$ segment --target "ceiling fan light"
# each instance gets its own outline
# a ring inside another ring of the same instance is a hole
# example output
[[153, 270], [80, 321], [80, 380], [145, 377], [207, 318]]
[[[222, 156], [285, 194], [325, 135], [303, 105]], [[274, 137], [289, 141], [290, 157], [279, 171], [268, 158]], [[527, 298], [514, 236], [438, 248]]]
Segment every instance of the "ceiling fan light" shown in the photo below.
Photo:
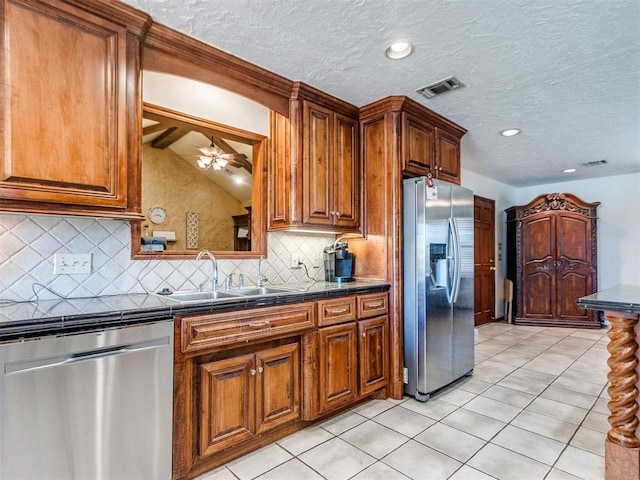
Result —
[[215, 164], [216, 163], [222, 167], [223, 168], [228, 164], [228, 160], [221, 158], [216, 158]]
[[213, 169], [218, 171], [222, 170], [223, 166], [218, 162], [214, 162], [212, 165]]
[[197, 161], [198, 166], [202, 169], [206, 169], [210, 167], [212, 162], [212, 158], [207, 156], [200, 156], [198, 160]]
[[217, 147], [213, 146], [208, 146], [210, 147], [200, 147], [197, 149], [205, 155], [210, 156], [218, 155], [219, 154], [219, 150]]

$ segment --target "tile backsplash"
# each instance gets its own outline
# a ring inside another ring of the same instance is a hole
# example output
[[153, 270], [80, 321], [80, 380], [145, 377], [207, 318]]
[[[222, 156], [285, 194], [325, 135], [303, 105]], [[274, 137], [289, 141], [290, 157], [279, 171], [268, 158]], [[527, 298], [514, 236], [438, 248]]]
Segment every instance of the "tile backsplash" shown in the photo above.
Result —
[[[127, 221], [118, 220], [42, 215], [0, 214], [0, 300], [19, 300], [52, 299], [62, 297], [79, 297], [156, 291], [165, 287], [175, 290], [192, 289], [210, 280], [212, 267], [210, 260], [131, 260], [130, 225]], [[312, 268], [313, 258], [335, 239], [333, 235], [318, 235], [281, 232], [271, 232], [268, 236], [268, 254], [263, 263], [263, 273], [271, 284], [295, 282], [300, 283], [311, 282], [303, 269], [290, 269], [291, 254], [300, 254], [312, 278], [323, 279], [323, 268]], [[91, 274], [54, 275], [54, 257], [55, 253], [91, 253], [93, 266]], [[248, 285], [255, 283], [258, 271], [258, 260], [226, 260], [218, 260], [220, 283], [230, 273], [244, 273]]]

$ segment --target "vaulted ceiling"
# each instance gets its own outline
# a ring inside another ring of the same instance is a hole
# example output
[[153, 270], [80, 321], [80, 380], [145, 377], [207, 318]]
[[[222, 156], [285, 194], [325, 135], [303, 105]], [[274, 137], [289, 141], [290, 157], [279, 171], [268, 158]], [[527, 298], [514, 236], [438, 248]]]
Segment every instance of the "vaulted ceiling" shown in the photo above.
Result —
[[[634, 0], [296, 0], [124, 0], [129, 4], [147, 12], [157, 21], [288, 78], [302, 81], [360, 107], [388, 95], [407, 95], [469, 130], [462, 143], [463, 168], [515, 186], [523, 186], [640, 172], [640, 1]], [[465, 86], [428, 100], [416, 93], [422, 86], [455, 75]], [[416, 46], [413, 54], [404, 60], [389, 60], [383, 55], [387, 46], [396, 39], [408, 40]], [[502, 129], [521, 128], [521, 135], [507, 138], [500, 136]], [[575, 174], [562, 173], [566, 168], [577, 168]]]

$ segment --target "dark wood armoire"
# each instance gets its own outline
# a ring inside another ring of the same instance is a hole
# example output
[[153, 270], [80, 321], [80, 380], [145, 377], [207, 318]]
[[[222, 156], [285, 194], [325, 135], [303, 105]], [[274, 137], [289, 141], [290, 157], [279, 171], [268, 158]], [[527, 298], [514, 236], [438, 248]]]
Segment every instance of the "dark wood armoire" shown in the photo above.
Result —
[[601, 328], [597, 313], [576, 307], [576, 299], [595, 292], [597, 288], [597, 237], [596, 212], [599, 202], [588, 203], [569, 193], [551, 193], [538, 196], [528, 204], [507, 209], [507, 278], [514, 282], [514, 320], [516, 324], [594, 328]]

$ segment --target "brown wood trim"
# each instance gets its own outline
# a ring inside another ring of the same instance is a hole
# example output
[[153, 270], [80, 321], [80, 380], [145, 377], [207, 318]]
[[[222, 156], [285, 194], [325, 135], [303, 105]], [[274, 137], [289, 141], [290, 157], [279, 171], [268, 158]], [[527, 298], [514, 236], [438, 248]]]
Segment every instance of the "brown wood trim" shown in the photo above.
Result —
[[388, 112], [398, 112], [403, 111], [412, 114], [437, 127], [444, 129], [452, 135], [462, 137], [467, 131], [465, 128], [451, 121], [414, 100], [405, 96], [390, 96], [360, 108], [360, 120], [364, 121]]
[[117, 22], [125, 26], [129, 32], [141, 39], [145, 37], [154, 20], [146, 13], [119, 1], [113, 0], [66, 0], [66, 2], [86, 10], [91, 13], [102, 17], [108, 20]]
[[353, 118], [357, 119], [359, 115], [359, 108], [336, 97], [330, 95], [324, 92], [302, 82], [294, 82], [291, 94], [291, 100], [305, 100], [310, 101], [317, 105], [327, 108], [334, 112]]
[[190, 78], [218, 86], [245, 96], [258, 102], [288, 117], [289, 101], [292, 90], [292, 81], [220, 50], [212, 46], [158, 23], [153, 23], [145, 39], [143, 59], [143, 68]]

